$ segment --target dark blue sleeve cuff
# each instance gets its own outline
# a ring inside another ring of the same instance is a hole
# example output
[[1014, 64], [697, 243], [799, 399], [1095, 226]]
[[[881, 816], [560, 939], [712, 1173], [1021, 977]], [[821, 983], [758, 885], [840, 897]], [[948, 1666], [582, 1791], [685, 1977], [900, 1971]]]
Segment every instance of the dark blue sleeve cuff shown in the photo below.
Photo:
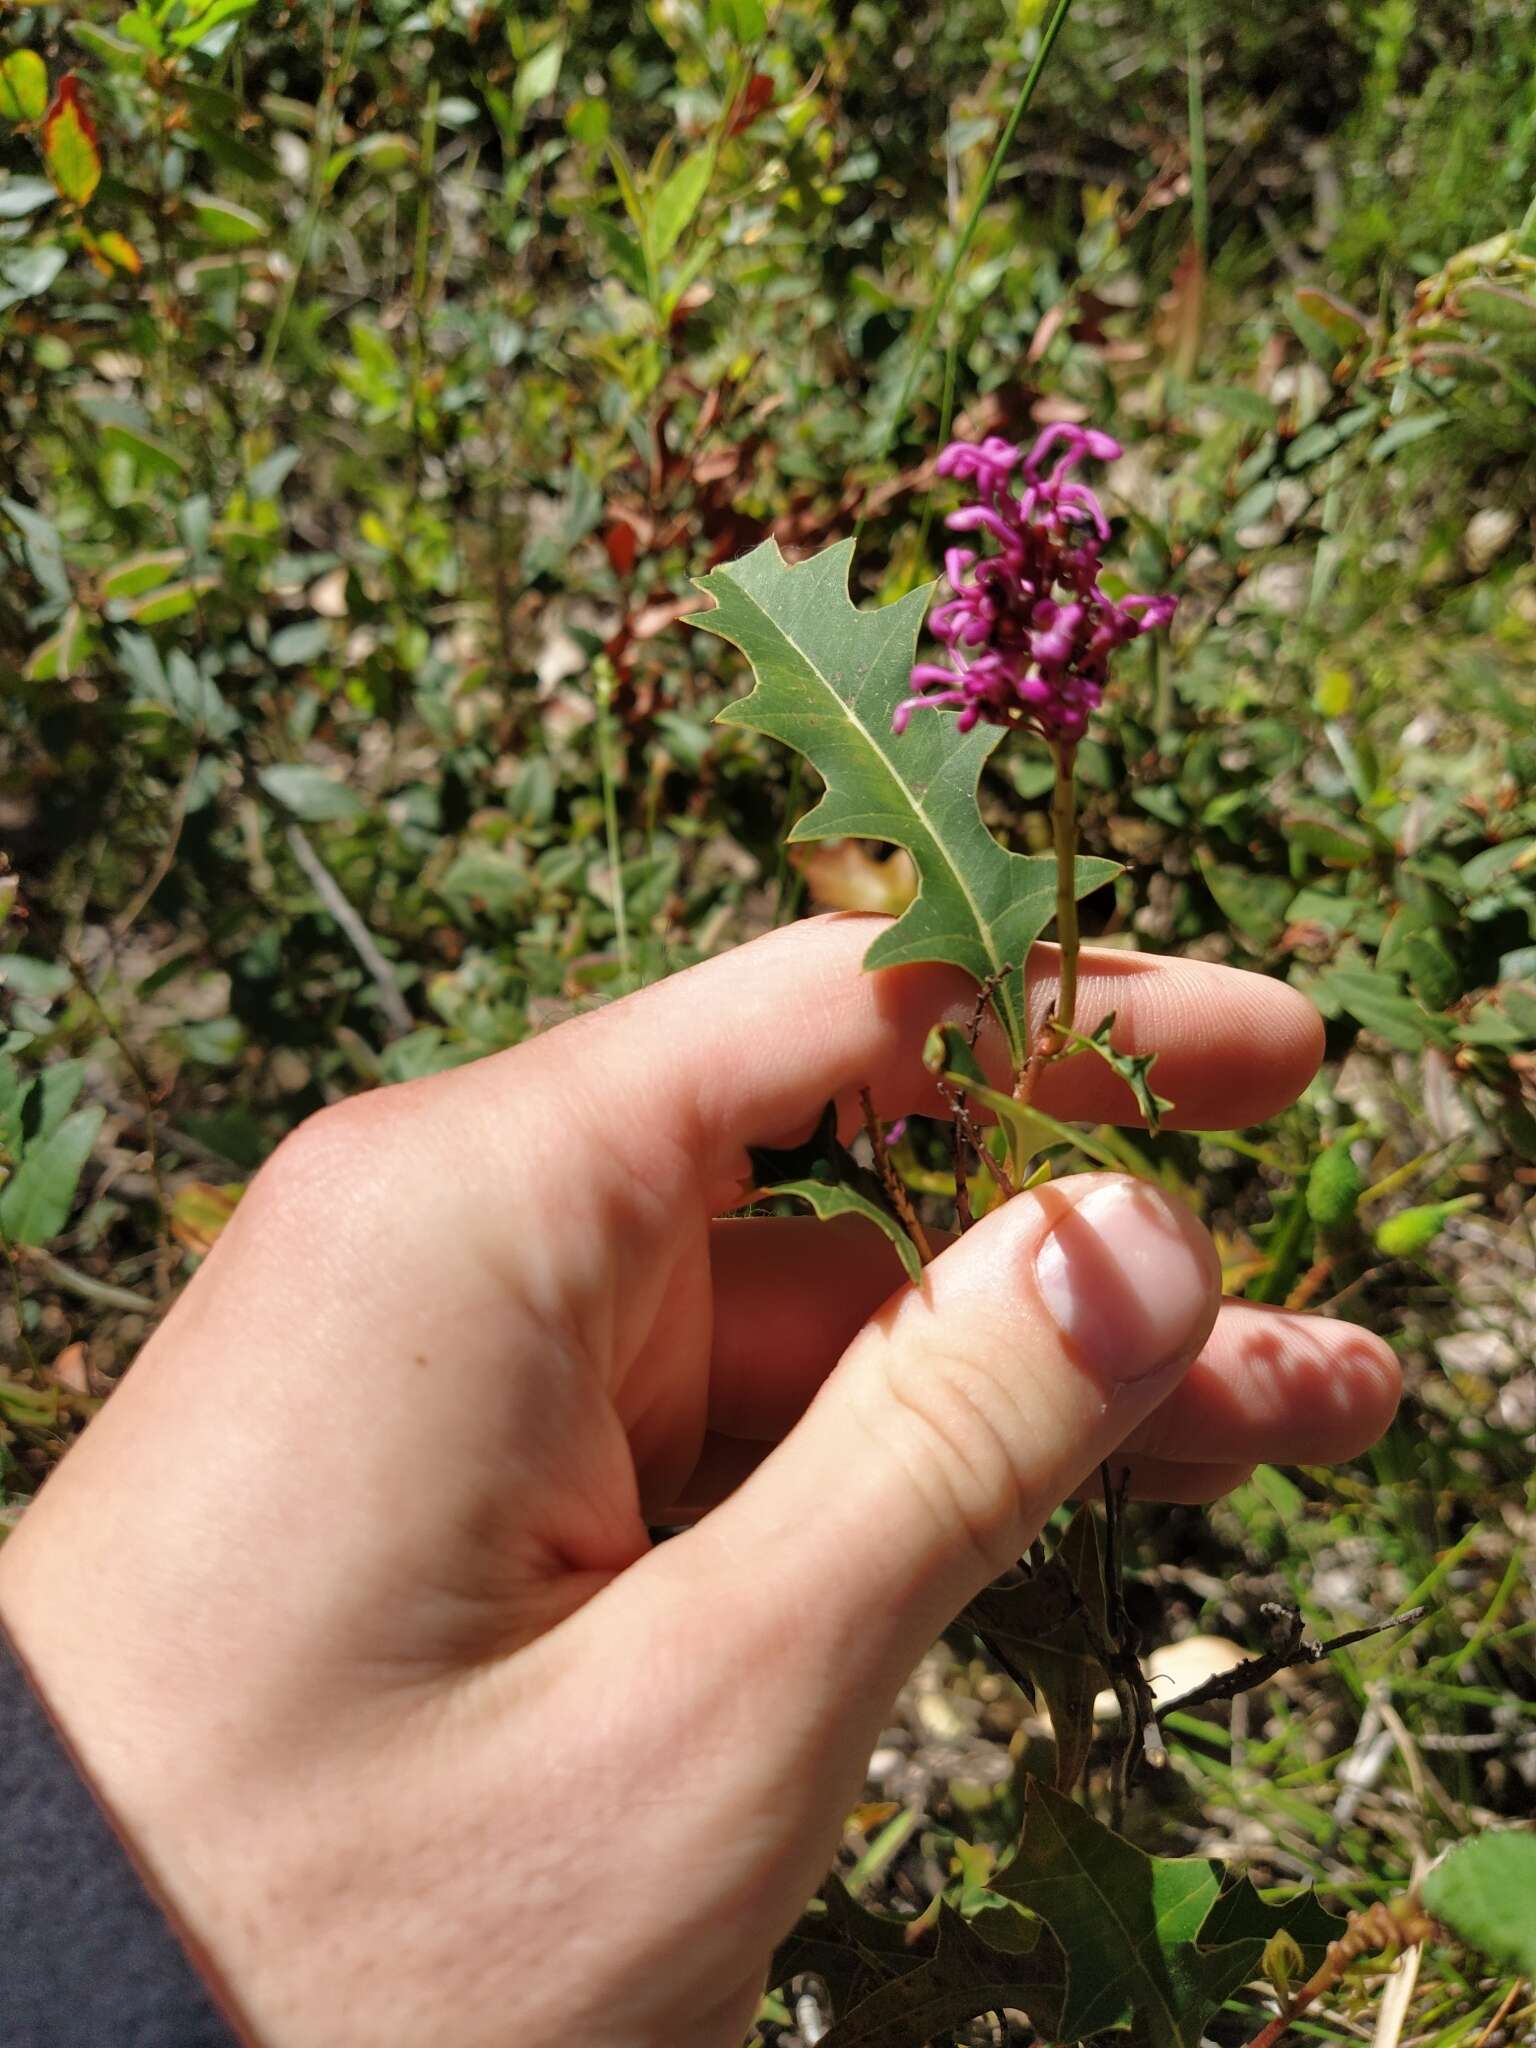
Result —
[[0, 2041], [8, 2048], [239, 2048], [239, 2038], [230, 2028], [79, 1769], [0, 1628]]

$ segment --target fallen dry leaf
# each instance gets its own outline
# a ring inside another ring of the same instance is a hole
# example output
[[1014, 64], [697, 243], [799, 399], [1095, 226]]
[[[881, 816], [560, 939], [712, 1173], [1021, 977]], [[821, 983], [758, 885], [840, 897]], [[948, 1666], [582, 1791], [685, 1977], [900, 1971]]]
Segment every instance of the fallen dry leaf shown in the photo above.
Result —
[[804, 879], [812, 901], [822, 909], [875, 912], [897, 915], [913, 901], [917, 892], [916, 872], [909, 854], [897, 848], [888, 858], [877, 857], [878, 842], [848, 838], [821, 842], [791, 849], [791, 860]]
[[199, 1257], [205, 1256], [229, 1221], [244, 1190], [244, 1183], [211, 1184], [195, 1181], [184, 1184], [177, 1192], [171, 1211], [171, 1229], [176, 1241]]

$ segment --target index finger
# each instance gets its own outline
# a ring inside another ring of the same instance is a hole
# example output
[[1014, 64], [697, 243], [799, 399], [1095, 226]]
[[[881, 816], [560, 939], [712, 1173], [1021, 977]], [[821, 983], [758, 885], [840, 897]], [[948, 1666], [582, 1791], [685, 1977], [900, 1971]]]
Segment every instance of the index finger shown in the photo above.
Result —
[[[884, 919], [838, 914], [788, 926], [566, 1026], [510, 1056], [558, 1061], [569, 1085], [603, 1092], [605, 1142], [623, 1147], [628, 1137], [653, 1158], [657, 1133], [682, 1140], [715, 1184], [736, 1184], [745, 1170], [745, 1147], [788, 1141], [807, 1132], [830, 1097], [850, 1104], [866, 1086], [882, 1116], [946, 1112], [943, 1099], [921, 1060], [930, 1028], [943, 1017], [971, 1014], [976, 986], [960, 969], [927, 965], [863, 972], [863, 956]], [[1079, 974], [1078, 1018], [1090, 1028], [1113, 1010], [1116, 1045], [1132, 1052], [1156, 1052], [1155, 1087], [1175, 1105], [1166, 1121], [1182, 1128], [1233, 1128], [1261, 1122], [1296, 1098], [1315, 1071], [1322, 1051], [1322, 1025], [1311, 1005], [1283, 983], [1221, 965], [1086, 949]], [[1038, 1099], [1059, 1118], [1132, 1123], [1139, 1121], [1130, 1089], [1096, 1056], [1079, 1054], [1046, 1071]], [[1040, 947], [1031, 960], [1031, 1011], [1043, 1019], [1054, 992], [1055, 948]], [[978, 1048], [990, 1072], [1006, 1086], [1006, 1058], [999, 1030], [989, 1023]]]

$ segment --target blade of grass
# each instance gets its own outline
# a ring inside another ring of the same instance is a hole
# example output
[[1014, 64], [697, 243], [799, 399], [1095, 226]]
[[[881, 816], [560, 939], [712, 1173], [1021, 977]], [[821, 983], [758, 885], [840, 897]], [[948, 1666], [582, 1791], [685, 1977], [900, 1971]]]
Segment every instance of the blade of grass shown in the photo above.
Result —
[[1039, 48], [1005, 122], [937, 290], [923, 315], [903, 378], [873, 454], [876, 465], [885, 461], [905, 414], [931, 342], [978, 229], [1021, 122], [1028, 109], [1055, 42], [1071, 8], [1072, 0], [1057, 0], [1042, 33]]

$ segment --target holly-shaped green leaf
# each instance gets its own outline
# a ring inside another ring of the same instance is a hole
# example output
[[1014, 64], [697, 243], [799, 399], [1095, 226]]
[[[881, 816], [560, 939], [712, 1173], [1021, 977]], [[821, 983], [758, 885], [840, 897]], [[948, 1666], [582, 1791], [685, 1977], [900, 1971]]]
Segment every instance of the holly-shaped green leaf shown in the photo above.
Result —
[[1329, 1945], [1347, 1933], [1347, 1922], [1325, 1910], [1310, 1887], [1294, 1892], [1283, 1900], [1263, 1897], [1246, 1876], [1221, 1895], [1201, 1929], [1202, 1944], [1210, 1948], [1243, 1940], [1258, 1939], [1267, 1943], [1278, 1935], [1289, 1936], [1298, 1946], [1310, 1968], [1320, 1962]]
[[1099, 1654], [1109, 1635], [1097, 1517], [1086, 1504], [1079, 1508], [1049, 1562], [1016, 1585], [987, 1588], [968, 1605], [961, 1618], [997, 1649], [1016, 1675], [1027, 1676], [1044, 1699], [1051, 1716], [1057, 1751], [1056, 1788], [1069, 1793], [1080, 1777], [1094, 1737], [1094, 1699], [1110, 1679]]
[[1158, 1054], [1135, 1054], [1117, 1049], [1111, 1042], [1116, 1015], [1110, 1011], [1091, 1032], [1073, 1032], [1071, 1041], [1074, 1046], [1095, 1053], [1130, 1089], [1146, 1128], [1154, 1135], [1160, 1130], [1162, 1116], [1174, 1107], [1172, 1102], [1156, 1094], [1150, 1083], [1150, 1073]]
[[992, 1890], [1042, 1917], [1066, 1957], [1066, 1989], [1057, 2033], [1073, 2042], [1130, 2019], [1129, 2042], [1137, 2048], [1197, 2048], [1211, 2017], [1238, 1987], [1257, 1973], [1265, 1943], [1256, 1937], [1202, 1947], [1203, 1930], [1219, 1896], [1219, 1866], [1204, 1859], [1150, 1857], [1048, 1786], [1029, 1781], [1022, 1846], [1011, 1864], [992, 1883]]
[[[824, 2036], [823, 2048], [910, 2048], [985, 2014], [1020, 2009], [1054, 2039], [1059, 2031], [1052, 2023], [1060, 2007], [1063, 1989], [1061, 1956], [1054, 1942], [1037, 1938], [1031, 1948], [994, 1948], [973, 1923], [945, 1905], [939, 1913], [937, 1950], [919, 1968], [872, 1993]], [[1027, 1923], [1015, 1923], [1027, 1935]]]
[[836, 1103], [828, 1103], [815, 1133], [802, 1145], [784, 1150], [748, 1148], [753, 1174], [754, 1198], [785, 1197], [804, 1202], [821, 1221], [852, 1213], [874, 1224], [894, 1245], [909, 1279], [916, 1285], [921, 1279], [921, 1261], [915, 1244], [889, 1206], [879, 1176], [859, 1163], [838, 1137]]
[[[909, 677], [932, 586], [927, 584], [881, 610], [855, 608], [847, 589], [853, 542], [842, 542], [792, 567], [772, 540], [697, 581], [717, 608], [689, 621], [740, 648], [752, 663], [758, 686], [719, 717], [781, 740], [803, 755], [827, 785], [822, 800], [789, 834], [794, 843], [841, 836], [874, 839], [904, 847], [915, 863], [920, 891], [908, 910], [876, 939], [865, 958], [869, 968], [942, 960], [966, 969], [979, 983], [1001, 976], [992, 998], [1018, 1061], [1027, 1050], [1024, 962], [1054, 911], [1054, 859], [1010, 854], [992, 837], [978, 811], [977, 788], [983, 766], [1002, 734], [984, 724], [961, 736], [948, 718], [919, 716], [900, 737], [891, 730], [894, 712], [911, 691]], [[1080, 895], [1113, 878], [1115, 864], [1087, 858], [1076, 867]]]
[[803, 1925], [777, 1954], [770, 1980], [782, 1984], [801, 1972], [812, 1971], [825, 1981], [833, 2003], [834, 2025], [823, 2038], [823, 2048], [907, 2048], [960, 2028], [983, 2013], [1013, 2009], [1025, 2011], [1044, 2035], [1056, 2040], [1065, 1982], [1063, 1960], [1051, 1936], [1012, 1907], [996, 1902], [970, 1920], [941, 1903], [932, 1922], [903, 1923], [856, 1905], [835, 1881], [824, 1892], [819, 1915]]
[[937, 1900], [919, 1916], [905, 1920], [868, 1908], [851, 1894], [839, 1876], [832, 1874], [774, 1955], [767, 1980], [770, 1986], [785, 1986], [798, 1976], [809, 1973], [820, 1977], [826, 1985], [835, 2015], [849, 2014], [873, 1992], [893, 1981], [908, 1978], [931, 1958], [934, 1950], [933, 1930], [939, 1908]]

